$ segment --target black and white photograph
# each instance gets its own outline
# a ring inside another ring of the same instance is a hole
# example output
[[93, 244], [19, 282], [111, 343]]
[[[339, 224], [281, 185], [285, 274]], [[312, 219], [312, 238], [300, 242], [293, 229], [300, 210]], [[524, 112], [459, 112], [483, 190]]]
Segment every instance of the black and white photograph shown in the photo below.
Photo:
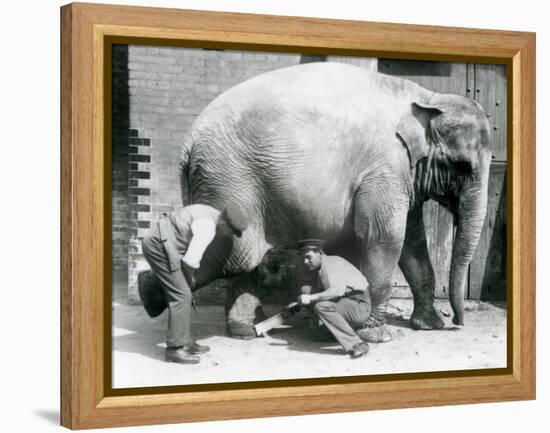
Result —
[[112, 388], [128, 388], [496, 369], [507, 368], [507, 70], [506, 65], [219, 49], [184, 48], [146, 45], [113, 45], [112, 58]]
[[515, 433], [545, 425], [550, 405], [550, 349], [545, 340], [550, 321], [546, 266], [550, 259], [550, 200], [545, 198], [550, 179], [545, 125], [550, 117], [550, 29], [544, 2], [462, 1], [454, 4], [437, 1], [173, 0], [24, 0], [3, 3], [3, 181], [3, 273], [2, 345], [3, 431], [42, 433], [90, 429], [107, 432], [250, 433], [333, 432]]

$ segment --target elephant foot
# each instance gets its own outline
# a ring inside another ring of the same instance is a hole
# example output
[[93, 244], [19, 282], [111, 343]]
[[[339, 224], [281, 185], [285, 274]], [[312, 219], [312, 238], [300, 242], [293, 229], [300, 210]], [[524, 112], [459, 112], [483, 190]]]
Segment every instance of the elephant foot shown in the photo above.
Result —
[[227, 324], [227, 330], [230, 336], [234, 338], [242, 339], [246, 340], [253, 339], [257, 337], [253, 324], [229, 321]]
[[263, 321], [267, 318], [261, 306], [257, 306], [254, 311], [254, 315], [246, 318], [247, 320], [242, 321], [236, 320], [230, 316], [227, 322], [227, 330], [230, 336], [234, 338], [243, 339], [247, 339], [245, 340], [256, 338], [257, 334], [254, 325]]
[[453, 324], [457, 326], [464, 326], [464, 321], [463, 319], [458, 317], [455, 315], [452, 320]]
[[259, 297], [259, 292], [255, 286], [255, 278], [251, 275], [245, 274], [234, 279], [233, 283], [233, 287], [228, 289], [228, 295], [226, 300], [227, 330], [231, 337], [242, 339], [251, 339], [257, 337], [254, 327], [254, 325], [266, 319]]
[[442, 329], [444, 326], [444, 322], [432, 306], [428, 311], [421, 312], [415, 310], [412, 315], [410, 319], [410, 325], [412, 329], [417, 330], [427, 330]]
[[364, 327], [356, 331], [357, 335], [364, 341], [371, 343], [383, 343], [390, 342], [393, 338], [391, 333], [387, 325], [379, 325], [381, 326]]

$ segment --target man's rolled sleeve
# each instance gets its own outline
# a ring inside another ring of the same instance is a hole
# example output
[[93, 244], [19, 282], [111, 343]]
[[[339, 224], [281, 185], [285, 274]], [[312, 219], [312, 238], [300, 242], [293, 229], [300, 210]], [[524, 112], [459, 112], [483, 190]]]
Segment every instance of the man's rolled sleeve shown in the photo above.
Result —
[[198, 269], [204, 253], [210, 243], [211, 243], [215, 236], [216, 230], [216, 224], [211, 218], [198, 218], [192, 222], [191, 226], [192, 234], [192, 238], [188, 246], [186, 253], [182, 259], [186, 264], [195, 269]]
[[341, 297], [345, 296], [345, 295], [347, 291], [347, 287], [343, 285], [336, 285], [338, 286], [329, 287], [329, 289], [334, 291], [334, 292], [337, 296]]

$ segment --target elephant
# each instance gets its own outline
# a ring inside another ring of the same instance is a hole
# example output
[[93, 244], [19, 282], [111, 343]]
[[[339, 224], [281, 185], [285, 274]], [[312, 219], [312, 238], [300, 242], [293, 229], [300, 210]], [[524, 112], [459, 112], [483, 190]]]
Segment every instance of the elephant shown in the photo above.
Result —
[[[415, 304], [409, 323], [413, 329], [441, 329], [445, 324], [434, 308], [435, 273], [428, 252], [423, 216], [423, 202], [434, 199], [452, 213], [456, 230], [452, 251], [449, 290], [454, 325], [464, 325], [464, 293], [469, 264], [475, 251], [485, 219], [488, 197], [488, 181], [491, 159], [489, 122], [483, 107], [474, 100], [459, 95], [437, 93], [408, 80], [337, 62], [319, 62], [292, 66], [261, 74], [225, 91], [210, 103], [195, 120], [182, 146], [179, 164], [182, 194], [186, 202], [207, 204], [221, 209], [229, 202], [237, 202], [249, 217], [249, 227], [226, 254], [203, 274], [201, 285], [221, 276], [238, 275], [254, 272], [272, 246], [293, 245], [302, 238], [325, 239], [327, 253], [337, 252], [357, 265], [368, 280], [373, 312], [364, 327], [386, 332], [385, 315], [391, 292], [391, 276], [399, 265], [410, 286]], [[248, 321], [232, 333], [250, 332], [254, 314], [248, 314]], [[262, 301], [256, 299], [248, 308], [257, 310]], [[238, 296], [233, 296], [231, 302], [238, 302]]]

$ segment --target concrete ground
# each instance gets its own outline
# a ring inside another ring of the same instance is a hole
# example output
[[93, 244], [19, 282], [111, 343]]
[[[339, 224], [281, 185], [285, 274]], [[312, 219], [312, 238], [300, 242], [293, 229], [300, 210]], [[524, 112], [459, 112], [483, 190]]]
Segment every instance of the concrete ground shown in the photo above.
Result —
[[[288, 324], [272, 331], [271, 337], [251, 340], [231, 339], [226, 332], [223, 306], [198, 306], [198, 313], [193, 313], [193, 332], [199, 342], [211, 346], [211, 352], [202, 356], [200, 365], [182, 365], [164, 362], [164, 355], [167, 312], [152, 320], [141, 306], [127, 305], [122, 296], [115, 294], [113, 302], [113, 388], [119, 388], [266, 380], [437, 371], [506, 367], [506, 303], [466, 302], [466, 327], [459, 328], [451, 325], [449, 301], [437, 301], [436, 307], [444, 313], [446, 328], [435, 331], [412, 331], [408, 323], [413, 304], [411, 299], [392, 299], [389, 311], [389, 326], [393, 336], [393, 342], [372, 345], [368, 356], [352, 360], [335, 341], [321, 342], [312, 341], [307, 315], [302, 312], [291, 318]], [[279, 306], [265, 306], [267, 316], [280, 311]]]

